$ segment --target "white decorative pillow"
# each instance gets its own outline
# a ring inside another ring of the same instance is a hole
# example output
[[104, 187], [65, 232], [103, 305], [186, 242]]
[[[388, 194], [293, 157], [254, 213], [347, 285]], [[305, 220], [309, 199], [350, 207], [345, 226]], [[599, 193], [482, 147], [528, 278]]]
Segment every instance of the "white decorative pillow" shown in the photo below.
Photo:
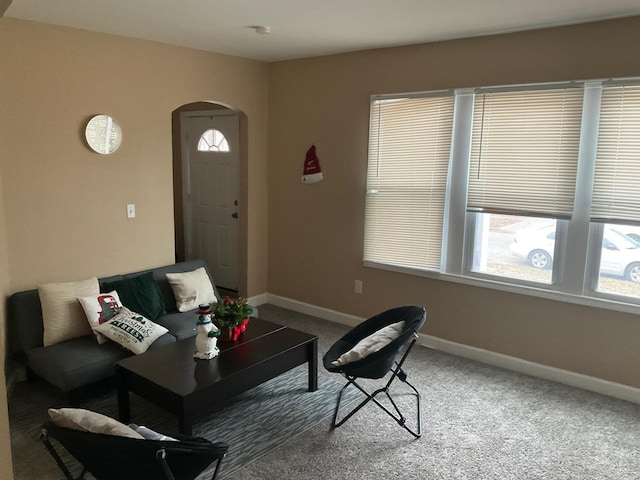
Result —
[[[96, 327], [112, 318], [118, 311], [123, 306], [116, 290], [107, 293], [101, 293], [97, 296], [91, 296], [79, 298], [78, 299], [84, 311], [87, 320], [91, 328]], [[107, 341], [107, 338], [94, 330], [99, 345]]]
[[112, 319], [94, 328], [94, 331], [101, 333], [106, 337], [118, 343], [135, 354], [140, 354], [145, 352], [154, 341], [168, 331], [165, 327], [157, 324], [137, 313], [131, 311], [123, 306], [118, 313]]
[[172, 437], [164, 435], [149, 428], [145, 426], [139, 426], [136, 424], [130, 423], [132, 424], [127, 425], [143, 437], [148, 440], [169, 441], [179, 441]]
[[209, 304], [216, 303], [217, 301], [210, 279], [204, 267], [201, 267], [193, 271], [184, 273], [167, 273], [166, 276], [172, 288], [176, 301], [177, 307], [179, 312], [184, 312], [195, 309], [201, 304]]
[[83, 297], [92, 295], [96, 296], [100, 293], [98, 281], [96, 277], [81, 281], [57, 283], [49, 283], [38, 286], [39, 297], [41, 303], [44, 329], [43, 342], [45, 347], [70, 339], [91, 334], [91, 329], [87, 322], [82, 308], [77, 299]]
[[54, 424], [60, 427], [89, 432], [140, 439], [144, 439], [144, 437], [126, 425], [110, 417], [98, 413], [83, 409], [68, 408], [54, 409], [50, 408], [48, 412]]
[[400, 336], [404, 327], [404, 321], [402, 321], [386, 326], [361, 340], [350, 350], [342, 355], [336, 360], [330, 363], [335, 366], [340, 366], [362, 359], [384, 347]]

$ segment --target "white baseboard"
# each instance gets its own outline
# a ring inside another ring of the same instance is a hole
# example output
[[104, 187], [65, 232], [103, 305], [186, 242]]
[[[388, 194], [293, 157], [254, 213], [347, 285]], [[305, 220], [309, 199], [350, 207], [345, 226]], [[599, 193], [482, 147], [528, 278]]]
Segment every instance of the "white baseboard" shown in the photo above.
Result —
[[[521, 373], [561, 383], [632, 402], [640, 404], [640, 389], [626, 385], [537, 363], [479, 348], [446, 340], [429, 335], [421, 334], [418, 343], [423, 346], [437, 350]], [[267, 293], [251, 298], [252, 305], [270, 304], [352, 327], [362, 322], [364, 318], [346, 314], [273, 294]]]
[[569, 371], [486, 350], [468, 345], [453, 342], [436, 337], [422, 334], [419, 343], [424, 346], [455, 355], [514, 371], [580, 388], [635, 403], [640, 403], [640, 389], [590, 376]]
[[263, 304], [268, 303], [267, 300], [268, 293], [264, 293], [262, 294], [250, 297], [247, 299], [250, 305], [255, 306], [259, 306]]
[[326, 320], [346, 325], [353, 327], [362, 322], [364, 318], [359, 317], [342, 313], [337, 311], [324, 308], [283, 297], [267, 293], [266, 296], [267, 303], [298, 312], [314, 316]]

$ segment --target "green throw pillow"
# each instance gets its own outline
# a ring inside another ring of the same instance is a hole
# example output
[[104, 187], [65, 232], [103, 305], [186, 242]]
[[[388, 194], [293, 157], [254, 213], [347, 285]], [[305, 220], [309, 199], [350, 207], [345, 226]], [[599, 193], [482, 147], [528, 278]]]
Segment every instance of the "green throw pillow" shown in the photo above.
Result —
[[132, 311], [140, 314], [151, 320], [155, 320], [166, 313], [161, 293], [152, 272], [149, 272], [135, 277], [117, 281], [105, 283], [102, 288], [106, 291], [116, 290], [123, 305]]

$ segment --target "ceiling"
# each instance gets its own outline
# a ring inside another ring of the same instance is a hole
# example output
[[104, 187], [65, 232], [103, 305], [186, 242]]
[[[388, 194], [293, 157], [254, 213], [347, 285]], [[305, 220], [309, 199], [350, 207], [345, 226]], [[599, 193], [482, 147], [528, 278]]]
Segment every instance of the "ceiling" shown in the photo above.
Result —
[[[282, 60], [331, 54], [374, 48], [404, 45], [586, 22], [597, 20], [640, 15], [640, 0], [238, 0], [12, 0], [0, 0], [0, 7], [8, 8], [3, 16], [139, 38], [270, 62]], [[269, 26], [272, 32], [268, 35], [255, 33], [254, 26]]]

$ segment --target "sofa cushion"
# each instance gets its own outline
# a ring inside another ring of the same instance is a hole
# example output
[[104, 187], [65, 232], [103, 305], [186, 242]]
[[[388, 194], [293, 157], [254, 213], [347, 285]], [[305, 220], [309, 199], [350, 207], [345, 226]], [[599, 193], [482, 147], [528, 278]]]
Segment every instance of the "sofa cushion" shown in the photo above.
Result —
[[40, 285], [38, 289], [42, 312], [44, 332], [43, 337], [43, 346], [53, 345], [62, 341], [91, 334], [91, 330], [87, 322], [78, 298], [98, 294], [99, 290], [98, 280], [94, 277], [86, 280], [70, 282], [51, 283]]
[[108, 283], [112, 283], [117, 281], [124, 280], [124, 275], [114, 275], [112, 276], [99, 278], [100, 290], [102, 292], [108, 292], [106, 291], [108, 290], [104, 289], [104, 285]]
[[153, 349], [176, 342], [176, 337], [171, 334], [171, 333], [168, 332], [159, 337], [150, 345], [149, 349]]
[[159, 324], [167, 328], [168, 332], [178, 340], [191, 337], [197, 335], [197, 327], [196, 323], [198, 319], [197, 311], [192, 311], [190, 312], [179, 312], [169, 313], [163, 316], [156, 321]]
[[109, 291], [116, 290], [123, 305], [129, 309], [142, 315], [151, 320], [155, 320], [166, 313], [163, 300], [152, 272], [148, 272], [134, 277], [128, 277], [122, 280], [104, 283], [103, 288]]
[[102, 334], [136, 354], [144, 353], [155, 340], [166, 333], [167, 329], [161, 325], [157, 324], [141, 315], [126, 308], [122, 307], [118, 313], [108, 321], [94, 328], [94, 330]]
[[196, 309], [199, 305], [216, 303], [217, 299], [215, 295], [211, 281], [204, 267], [201, 267], [193, 271], [182, 273], [167, 273], [166, 276], [173, 291], [175, 298], [178, 312], [185, 312]]
[[43, 335], [44, 331], [41, 306], [37, 289], [32, 289], [26, 291], [16, 292], [10, 296], [7, 303], [8, 315], [8, 321], [13, 332], [17, 332], [17, 338], [21, 352], [27, 352], [34, 348], [43, 347]]
[[82, 386], [115, 376], [115, 362], [132, 355], [118, 344], [111, 342], [99, 345], [92, 334], [87, 336], [71, 339], [51, 346], [33, 348], [27, 352], [27, 358], [30, 369], [36, 374], [63, 391], [68, 392]]

